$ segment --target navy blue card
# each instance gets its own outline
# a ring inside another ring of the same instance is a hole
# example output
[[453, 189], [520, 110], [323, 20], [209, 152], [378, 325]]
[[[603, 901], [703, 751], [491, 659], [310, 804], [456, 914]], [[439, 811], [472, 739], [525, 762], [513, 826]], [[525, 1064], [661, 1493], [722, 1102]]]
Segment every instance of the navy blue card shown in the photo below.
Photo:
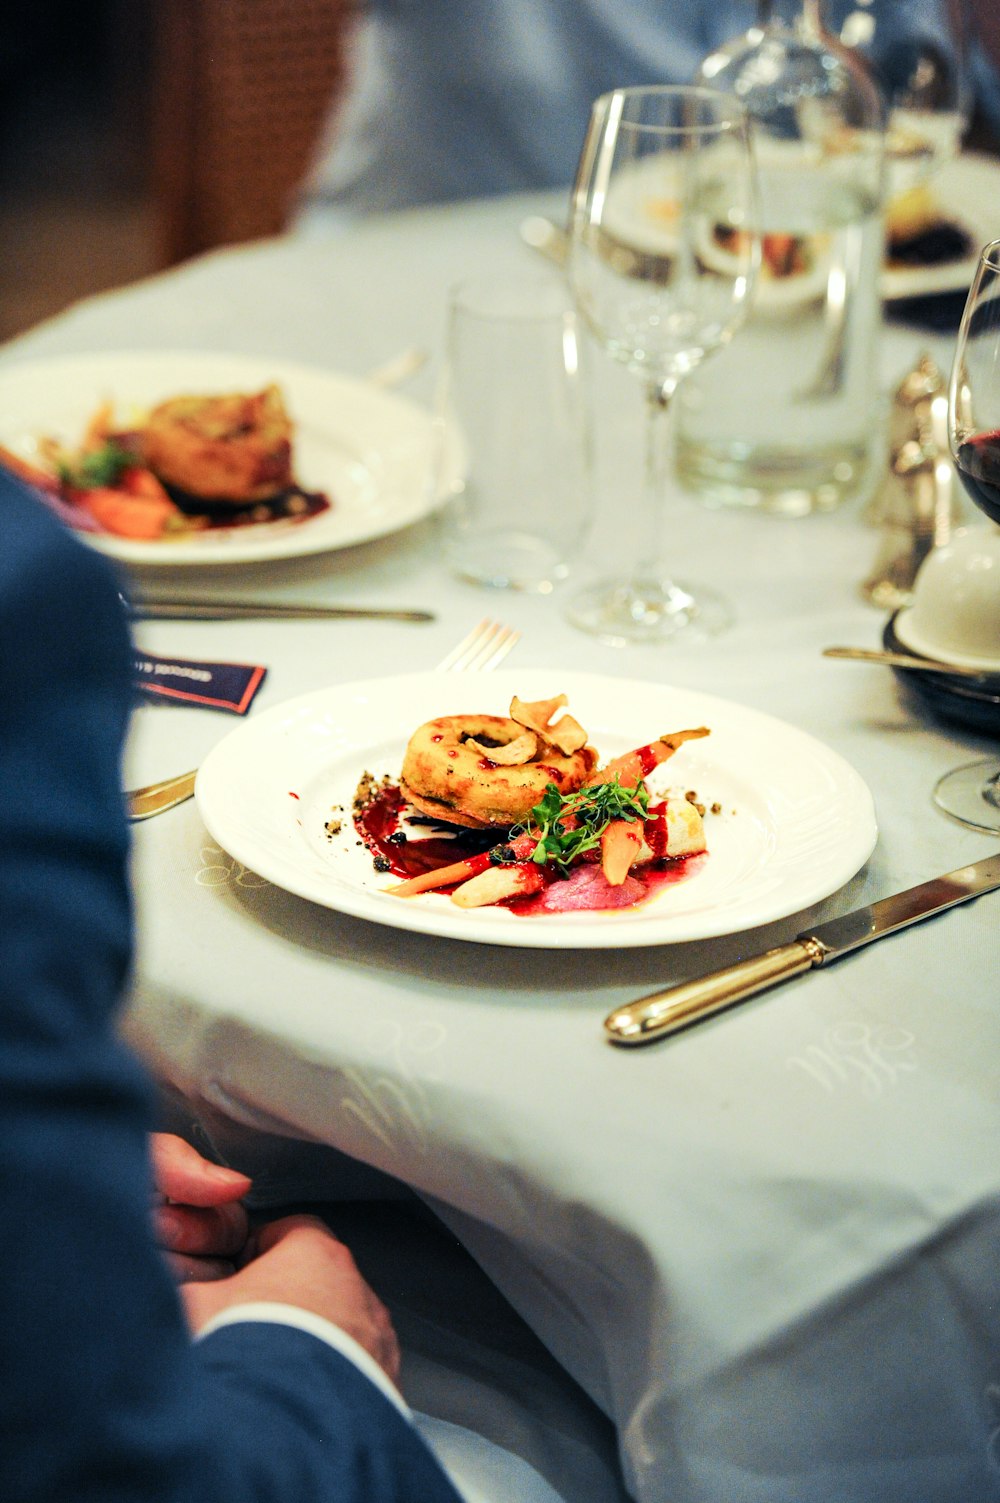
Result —
[[162, 657], [136, 650], [133, 659], [133, 682], [136, 689], [144, 695], [241, 715], [246, 713], [267, 672], [264, 666], [227, 663], [215, 663]]

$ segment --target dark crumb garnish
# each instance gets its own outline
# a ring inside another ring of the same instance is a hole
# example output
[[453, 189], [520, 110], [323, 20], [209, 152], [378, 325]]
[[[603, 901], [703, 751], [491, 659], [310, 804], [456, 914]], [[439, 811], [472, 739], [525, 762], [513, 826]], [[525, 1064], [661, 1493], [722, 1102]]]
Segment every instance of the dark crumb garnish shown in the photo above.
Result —
[[352, 803], [352, 811], [355, 816], [359, 815], [367, 806], [373, 802], [381, 790], [390, 786], [392, 781], [387, 774], [380, 781], [370, 772], [366, 770], [362, 775], [355, 792]]
[[407, 844], [407, 837], [404, 831], [397, 830], [387, 837], [388, 843], [399, 846]]
[[489, 860], [491, 865], [499, 865], [516, 864], [518, 859], [511, 845], [504, 843], [492, 847], [489, 851]]
[[387, 873], [392, 870], [391, 863], [384, 857], [379, 855], [373, 858], [373, 864], [375, 872], [383, 873]]
[[[706, 814], [706, 806], [695, 790], [688, 790], [684, 795], [687, 801], [693, 805], [703, 819]], [[717, 816], [723, 813], [722, 803], [716, 800], [707, 806], [707, 812]]]

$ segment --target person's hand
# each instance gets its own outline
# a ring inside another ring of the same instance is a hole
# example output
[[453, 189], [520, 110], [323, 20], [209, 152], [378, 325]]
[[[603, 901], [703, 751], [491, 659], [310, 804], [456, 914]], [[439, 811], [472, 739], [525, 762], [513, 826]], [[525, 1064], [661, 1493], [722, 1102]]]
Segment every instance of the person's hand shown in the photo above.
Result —
[[261, 1228], [254, 1238], [255, 1253], [234, 1276], [217, 1282], [186, 1285], [180, 1292], [195, 1335], [214, 1316], [233, 1306], [255, 1301], [275, 1301], [297, 1307], [323, 1317], [348, 1333], [369, 1353], [395, 1384], [401, 1364], [398, 1344], [387, 1310], [359, 1273], [349, 1249], [335, 1237], [319, 1219], [310, 1216], [296, 1215], [277, 1220]]
[[214, 1280], [230, 1276], [247, 1243], [248, 1221], [241, 1201], [252, 1185], [249, 1177], [205, 1159], [185, 1140], [172, 1134], [156, 1133], [150, 1135], [150, 1149], [157, 1200], [154, 1206], [154, 1232], [178, 1282]]

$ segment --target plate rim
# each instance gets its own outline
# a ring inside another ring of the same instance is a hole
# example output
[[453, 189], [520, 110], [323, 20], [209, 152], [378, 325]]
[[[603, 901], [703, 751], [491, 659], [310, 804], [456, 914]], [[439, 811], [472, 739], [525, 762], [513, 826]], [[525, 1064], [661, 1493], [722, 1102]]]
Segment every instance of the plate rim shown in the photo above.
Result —
[[[5, 386], [30, 379], [72, 378], [78, 370], [96, 369], [99, 380], [105, 368], [131, 364], [150, 367], [173, 362], [206, 367], [224, 365], [231, 368], [236, 381], [245, 370], [248, 383], [272, 380], [279, 384], [301, 382], [328, 384], [332, 393], [359, 397], [385, 412], [385, 418], [425, 430], [429, 454], [435, 417], [427, 408], [398, 392], [384, 390], [359, 376], [298, 360], [223, 350], [143, 347], [98, 350], [11, 361], [0, 364], [0, 404]], [[383, 516], [369, 527], [341, 540], [310, 532], [308, 523], [282, 534], [277, 547], [260, 547], [260, 533], [255, 547], [228, 534], [226, 543], [209, 550], [183, 543], [152, 544], [79, 529], [77, 536], [97, 551], [123, 564], [148, 567], [212, 569], [229, 565], [265, 564], [352, 548], [401, 531], [434, 513], [441, 502], [428, 483], [419, 485], [401, 515]]]
[[397, 909], [383, 908], [375, 892], [343, 886], [320, 898], [309, 884], [272, 875], [275, 865], [262, 871], [259, 855], [213, 806], [213, 780], [225, 774], [225, 763], [242, 741], [269, 734], [274, 724], [330, 704], [331, 697], [363, 693], [369, 695], [403, 685], [429, 691], [455, 683], [456, 675], [434, 671], [388, 675], [334, 684], [299, 695], [232, 729], [205, 757], [195, 784], [196, 807], [211, 837], [236, 860], [277, 887], [320, 908], [390, 927], [463, 942], [536, 950], [632, 949], [710, 940], [754, 929], [809, 909], [841, 889], [867, 863], [879, 839], [873, 794], [855, 768], [838, 752], [808, 732], [752, 706], [681, 686], [600, 674], [532, 667], [515, 674], [509, 670], [489, 676], [503, 691], [517, 681], [523, 692], [527, 679], [562, 683], [572, 702], [574, 686], [624, 686], [630, 691], [672, 693], [749, 718], [763, 732], [775, 729], [802, 741], [844, 780], [844, 797], [865, 817], [852, 827], [833, 879], [825, 876], [790, 902], [785, 898], [773, 910], [734, 922], [695, 924], [697, 932], [651, 933], [648, 919], [632, 926], [627, 916], [618, 915], [614, 935], [604, 936], [593, 925], [574, 927], [560, 922], [573, 915], [553, 915], [554, 924], [544, 919], [517, 921], [504, 929], [485, 932], [469, 921], [471, 915], [400, 902]]

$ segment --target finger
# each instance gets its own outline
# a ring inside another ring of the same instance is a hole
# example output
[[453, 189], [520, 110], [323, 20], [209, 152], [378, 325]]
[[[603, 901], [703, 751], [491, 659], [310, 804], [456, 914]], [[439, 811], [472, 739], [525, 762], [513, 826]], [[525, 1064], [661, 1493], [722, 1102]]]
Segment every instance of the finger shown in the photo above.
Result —
[[214, 1282], [230, 1277], [235, 1271], [235, 1264], [222, 1258], [198, 1257], [168, 1252], [165, 1255], [176, 1282], [180, 1284]]
[[376, 1359], [391, 1381], [398, 1386], [401, 1369], [401, 1352], [398, 1339], [387, 1315], [379, 1351], [376, 1355]]
[[154, 1224], [156, 1237], [162, 1247], [175, 1253], [233, 1258], [243, 1250], [247, 1240], [248, 1225], [245, 1210], [239, 1205], [203, 1208], [169, 1204], [154, 1209]]
[[295, 1236], [303, 1232], [320, 1233], [339, 1245], [339, 1241], [324, 1222], [318, 1217], [301, 1214], [297, 1214], [271, 1221], [258, 1228], [255, 1234], [256, 1252], [261, 1255], [269, 1251], [291, 1236]]
[[241, 1172], [210, 1162], [183, 1139], [173, 1134], [155, 1133], [149, 1138], [154, 1182], [157, 1190], [167, 1199], [197, 1206], [223, 1205], [242, 1199], [250, 1190], [252, 1181]]

